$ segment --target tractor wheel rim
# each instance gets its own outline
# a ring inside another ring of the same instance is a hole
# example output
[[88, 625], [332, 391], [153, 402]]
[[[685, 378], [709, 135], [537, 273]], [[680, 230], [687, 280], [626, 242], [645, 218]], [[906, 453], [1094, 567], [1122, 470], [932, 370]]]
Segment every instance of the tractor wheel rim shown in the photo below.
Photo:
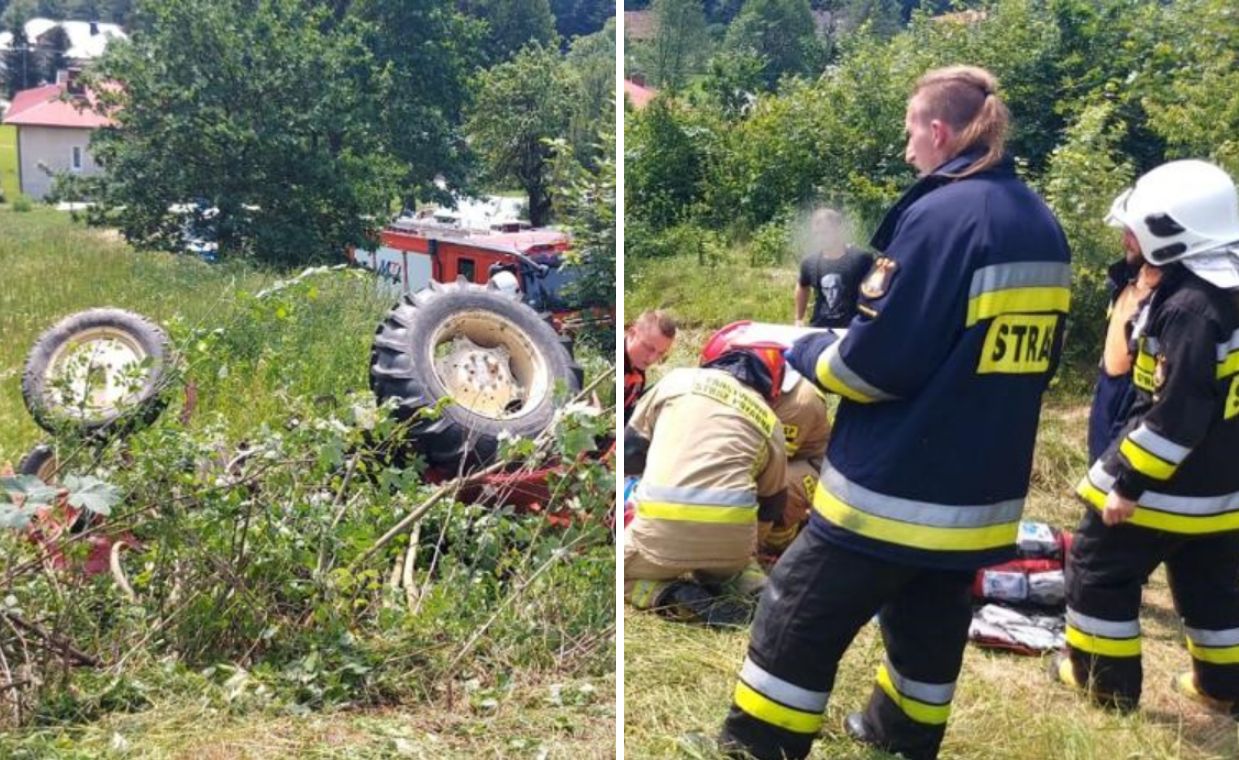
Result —
[[44, 375], [45, 398], [61, 411], [69, 416], [80, 419], [98, 418], [120, 410], [140, 396], [150, 369], [143, 366], [149, 355], [131, 335], [124, 331], [108, 327], [95, 327], [77, 333], [58, 347], [51, 357]]
[[524, 332], [512, 321], [488, 311], [472, 310], [454, 314], [437, 329], [428, 344], [437, 380], [455, 403], [480, 416], [498, 420], [510, 420], [526, 415], [539, 405], [550, 391], [549, 369], [546, 359]]

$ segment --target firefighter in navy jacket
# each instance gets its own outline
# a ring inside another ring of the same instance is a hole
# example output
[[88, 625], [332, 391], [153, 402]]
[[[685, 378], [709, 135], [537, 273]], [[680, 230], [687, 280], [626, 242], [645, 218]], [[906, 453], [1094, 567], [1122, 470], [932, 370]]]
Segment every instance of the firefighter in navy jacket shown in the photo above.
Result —
[[879, 612], [886, 652], [866, 711], [849, 715], [844, 728], [865, 743], [914, 758], [935, 758], [945, 730], [971, 618], [969, 591], [975, 569], [1011, 557], [1025, 500], [1042, 394], [1058, 363], [1069, 297], [1070, 267], [1066, 237], [1047, 206], [1017, 177], [1002, 148], [1008, 119], [993, 76], [980, 68], [956, 67], [929, 72], [920, 80], [907, 108], [908, 159], [923, 175], [888, 214], [871, 243], [882, 254], [862, 284], [858, 315], [842, 340], [818, 334], [798, 341], [788, 356], [796, 370], [842, 397], [816, 491], [811, 521], [774, 569], [761, 602], [720, 743], [724, 749], [761, 758], [805, 758], [819, 729], [839, 660], [860, 628]]
[[1161, 270], [1161, 281], [1136, 316], [1132, 335], [1134, 400], [1119, 434], [1080, 482], [1077, 492], [1090, 507], [1077, 532], [1067, 566], [1069, 656], [1055, 660], [1053, 676], [1073, 686], [1091, 685], [1095, 698], [1121, 708], [1134, 708], [1141, 694], [1141, 646], [1139, 616], [1142, 584], [1163, 561], [1177, 609], [1182, 618], [1194, 669], [1175, 678], [1175, 689], [1214, 708], [1232, 713], [1239, 698], [1239, 425], [1239, 204], [1234, 183], [1220, 168], [1202, 161], [1174, 161], [1152, 170], [1115, 201], [1108, 222], [1125, 229], [1125, 244]]

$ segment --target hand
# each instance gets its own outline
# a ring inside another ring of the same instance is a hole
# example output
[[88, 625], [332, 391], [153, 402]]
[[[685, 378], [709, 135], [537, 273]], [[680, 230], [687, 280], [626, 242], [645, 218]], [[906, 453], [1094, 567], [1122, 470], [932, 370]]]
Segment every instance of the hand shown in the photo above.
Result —
[[1108, 526], [1114, 526], [1122, 523], [1130, 519], [1134, 513], [1137, 506], [1136, 501], [1124, 498], [1116, 491], [1112, 491], [1108, 494], [1102, 514], [1103, 522]]

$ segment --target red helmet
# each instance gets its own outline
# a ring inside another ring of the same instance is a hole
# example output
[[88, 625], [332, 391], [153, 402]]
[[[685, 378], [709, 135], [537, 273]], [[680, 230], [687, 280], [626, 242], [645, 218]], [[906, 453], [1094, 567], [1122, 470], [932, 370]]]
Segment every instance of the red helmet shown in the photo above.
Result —
[[728, 325], [714, 333], [703, 347], [699, 364], [703, 365], [732, 352], [743, 351], [756, 357], [766, 368], [772, 380], [769, 398], [771, 402], [775, 401], [780, 395], [786, 372], [786, 362], [783, 352], [785, 347], [779, 343], [769, 340], [745, 340], [741, 334], [743, 328], [752, 322], [740, 321]]

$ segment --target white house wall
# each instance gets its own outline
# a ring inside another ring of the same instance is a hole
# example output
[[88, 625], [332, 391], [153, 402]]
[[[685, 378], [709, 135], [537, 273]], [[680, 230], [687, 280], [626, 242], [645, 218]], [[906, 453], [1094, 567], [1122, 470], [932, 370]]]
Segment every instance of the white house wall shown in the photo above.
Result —
[[18, 131], [22, 189], [25, 195], [41, 200], [52, 188], [54, 179], [38, 165], [43, 164], [54, 173], [71, 170], [72, 148], [76, 146], [82, 149], [82, 169], [75, 174], [86, 176], [99, 173], [99, 169], [87, 148], [92, 130], [86, 129], [29, 126], [19, 126]]

